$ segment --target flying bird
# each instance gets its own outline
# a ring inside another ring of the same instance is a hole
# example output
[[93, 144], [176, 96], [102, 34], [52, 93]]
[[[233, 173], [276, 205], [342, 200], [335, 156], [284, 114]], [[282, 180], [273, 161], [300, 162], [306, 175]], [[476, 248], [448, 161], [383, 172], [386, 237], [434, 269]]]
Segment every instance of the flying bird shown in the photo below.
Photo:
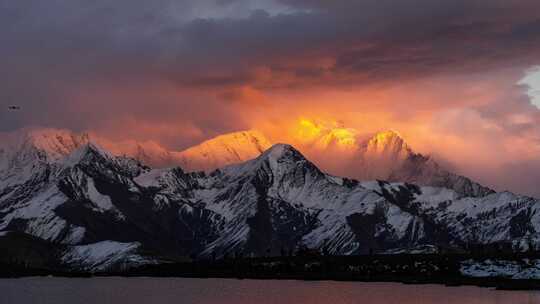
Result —
[[8, 109], [12, 111], [17, 111], [21, 109], [21, 107], [16, 105], [10, 105], [12, 106], [8, 106]]

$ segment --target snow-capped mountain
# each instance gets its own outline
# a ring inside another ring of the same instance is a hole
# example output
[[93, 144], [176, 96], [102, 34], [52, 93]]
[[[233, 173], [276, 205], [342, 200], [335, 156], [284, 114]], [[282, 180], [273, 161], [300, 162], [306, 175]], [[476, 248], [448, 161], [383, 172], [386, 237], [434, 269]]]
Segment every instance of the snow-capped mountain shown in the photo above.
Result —
[[358, 169], [363, 176], [361, 180], [370, 180], [381, 179], [385, 180], [396, 171], [400, 170], [403, 162], [407, 161], [414, 153], [410, 147], [405, 142], [395, 131], [384, 131], [376, 134], [372, 137], [361, 143], [358, 148], [358, 156], [361, 161], [361, 165]]
[[375, 179], [411, 183], [426, 186], [432, 186], [452, 189], [463, 196], [469, 196], [480, 197], [494, 192], [494, 191], [475, 182], [466, 177], [457, 175], [444, 169], [435, 161], [431, 158], [418, 153], [414, 152], [400, 136], [396, 131], [384, 131], [376, 134], [359, 145], [358, 152], [358, 174], [354, 177], [363, 180], [373, 180]]
[[103, 139], [98, 139], [94, 140], [116, 155], [120, 155], [136, 159], [142, 163], [155, 168], [164, 168], [178, 166], [189, 172], [196, 171], [211, 171], [224, 166], [241, 162], [255, 158], [271, 146], [270, 141], [260, 132], [256, 130], [247, 130], [221, 135], [203, 142], [197, 145], [182, 151], [177, 151], [169, 150], [157, 143], [152, 141], [137, 142], [132, 140], [118, 143], [107, 141]]
[[297, 125], [294, 133], [295, 141], [301, 145], [321, 151], [336, 150], [342, 152], [355, 152], [358, 146], [357, 131], [354, 129], [345, 127], [341, 124], [337, 122], [314, 121], [307, 119], [300, 119]]
[[329, 170], [360, 180], [384, 180], [404, 182], [427, 186], [446, 187], [454, 190], [464, 196], [483, 196], [494, 191], [463, 176], [457, 175], [444, 169], [432, 158], [415, 152], [397, 132], [391, 130], [378, 132], [366, 138], [360, 137], [357, 129], [344, 127], [343, 123], [300, 119], [295, 130], [296, 141], [300, 144], [300, 148], [312, 155], [322, 166], [327, 163], [328, 154], [338, 154], [340, 159], [338, 163], [330, 161]]
[[[17, 178], [28, 176], [23, 171], [32, 167], [16, 165], [19, 163], [33, 163], [24, 157], [37, 159], [46, 158], [51, 161], [57, 160], [82, 145], [91, 142], [106, 149], [113, 155], [134, 159], [153, 168], [163, 168], [179, 166], [186, 172], [201, 171], [209, 172], [218, 168], [247, 161], [258, 156], [273, 144], [259, 131], [254, 130], [235, 132], [219, 136], [182, 151], [171, 151], [152, 141], [141, 142], [129, 141], [115, 143], [87, 134], [77, 134], [68, 130], [46, 129], [31, 129], [8, 134], [0, 151], [0, 171], [8, 167], [7, 160], [14, 159], [10, 155], [19, 155], [9, 166], [11, 171], [18, 167], [18, 173], [9, 173]], [[414, 152], [396, 131], [380, 131], [362, 142], [357, 139], [354, 130], [341, 127], [320, 126], [306, 120], [302, 122], [304, 127], [298, 135], [306, 139], [318, 150], [330, 153], [340, 153], [334, 149], [347, 150], [349, 158], [345, 157], [343, 162], [348, 163], [347, 169], [354, 168], [354, 173], [348, 175], [359, 180], [383, 180], [412, 183], [420, 185], [450, 188], [464, 196], [483, 196], [494, 191], [465, 177], [454, 174], [446, 170], [430, 157]], [[43, 160], [37, 162], [43, 164]]]
[[114, 155], [119, 156], [123, 156], [128, 158], [132, 158], [146, 165], [156, 168], [163, 168], [176, 166], [178, 162], [174, 156], [174, 152], [167, 149], [155, 141], [143, 141], [127, 140], [119, 142], [115, 142], [101, 138], [93, 137], [91, 141], [98, 144]]
[[[451, 188], [463, 196], [472, 196], [481, 197], [494, 191], [477, 183], [465, 177], [454, 174], [444, 169], [433, 159], [413, 151], [396, 131], [385, 131], [377, 133], [362, 142], [357, 139], [354, 130], [341, 127], [327, 128], [321, 128], [315, 132], [305, 130], [298, 135], [308, 139], [312, 148], [329, 153], [340, 151], [349, 152], [348, 156], [352, 157], [348, 161], [355, 170], [351, 177], [360, 180], [385, 180], [418, 184], [418, 185]], [[270, 141], [261, 133], [257, 131], [243, 131], [219, 136], [182, 152], [171, 152], [171, 162], [187, 171], [210, 171], [227, 165], [240, 163], [255, 158], [271, 146]], [[309, 125], [305, 127], [312, 131], [314, 126]], [[310, 124], [308, 120], [303, 124]], [[144, 163], [144, 159], [138, 158]]]
[[[13, 244], [25, 239], [25, 248], [41, 248], [46, 244], [59, 252], [54, 255], [62, 266], [89, 270], [99, 270], [143, 263], [152, 263], [163, 258], [236, 254], [253, 255], [275, 255], [304, 246], [323, 249], [333, 254], [357, 254], [371, 251], [394, 252], [439, 245], [465, 251], [472, 244], [493, 244], [505, 243], [522, 250], [540, 245], [539, 201], [510, 193], [487, 193], [480, 197], [467, 197], [453, 189], [378, 181], [362, 182], [326, 174], [294, 148], [283, 144], [274, 145], [252, 160], [227, 166], [208, 173], [187, 173], [180, 168], [164, 169], [151, 169], [132, 159], [110, 153], [84, 137], [70, 137], [72, 141], [48, 134], [5, 144], [2, 151], [2, 185], [0, 189], [0, 246], [14, 248]], [[377, 141], [365, 150], [401, 155], [404, 145], [394, 137], [391, 145]], [[34, 138], [46, 138], [46, 144]]]
[[[36, 159], [46, 158], [47, 162], [58, 160], [79, 147], [90, 142], [104, 148], [111, 154], [128, 158], [132, 158], [146, 165], [156, 168], [163, 168], [180, 166], [186, 171], [211, 171], [230, 164], [239, 163], [257, 157], [271, 146], [270, 142], [260, 131], [254, 130], [239, 131], [218, 136], [182, 151], [169, 150], [158, 143], [153, 141], [142, 141], [128, 140], [117, 142], [86, 133], [78, 134], [69, 130], [49, 128], [27, 128], [8, 133], [0, 133], [0, 170], [8, 167], [7, 160], [13, 160], [13, 155], [20, 154], [19, 158], [26, 157], [32, 157], [37, 153]], [[22, 160], [23, 164], [30, 163], [26, 160]], [[11, 166], [17, 166], [14, 162]]]
[[248, 130], [221, 135], [206, 141], [196, 146], [192, 147], [180, 152], [173, 153], [176, 164], [180, 166], [187, 171], [206, 171], [208, 172], [227, 165], [240, 163], [258, 156], [266, 150], [271, 147], [271, 143], [261, 132], [254, 130]]

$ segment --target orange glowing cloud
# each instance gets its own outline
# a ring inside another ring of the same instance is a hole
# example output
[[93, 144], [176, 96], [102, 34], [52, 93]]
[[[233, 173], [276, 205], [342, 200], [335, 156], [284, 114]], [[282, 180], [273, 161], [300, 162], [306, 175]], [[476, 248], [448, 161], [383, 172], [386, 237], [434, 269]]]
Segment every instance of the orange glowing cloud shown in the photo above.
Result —
[[[362, 139], [381, 130], [397, 130], [415, 151], [432, 155], [458, 172], [497, 188], [523, 189], [517, 179], [509, 180], [492, 172], [508, 172], [507, 176], [524, 176], [531, 181], [540, 178], [540, 111], [531, 104], [524, 87], [517, 85], [525, 70], [539, 63], [540, 38], [538, 18], [539, 2], [535, 0], [511, 1], [445, 1], [415, 0], [411, 3], [380, 1], [278, 1], [288, 8], [280, 13], [244, 12], [228, 8], [234, 1], [220, 1], [220, 6], [189, 10], [182, 9], [186, 2], [198, 7], [200, 1], [184, 1], [174, 12], [186, 12], [186, 16], [171, 16], [167, 5], [151, 2], [135, 5], [122, 0], [108, 3], [110, 14], [103, 16], [100, 4], [74, 0], [49, 3], [47, 10], [13, 1], [13, 9], [20, 12], [21, 21], [15, 32], [10, 24], [12, 10], [0, 11], [6, 24], [0, 31], [7, 41], [0, 59], [5, 67], [0, 89], [1, 99], [20, 104], [23, 110], [16, 114], [0, 112], [0, 129], [10, 131], [30, 124], [91, 131], [112, 141], [153, 141], [169, 149], [180, 150], [221, 134], [248, 129], [260, 129], [274, 142], [285, 142], [301, 146], [326, 168], [339, 168], [337, 161]], [[323, 148], [330, 149], [339, 156], [334, 157], [314, 152]], [[104, 20], [89, 27], [84, 20], [94, 20], [96, 15]], [[539, 192], [529, 185], [524, 192]], [[205, 12], [201, 15], [187, 16], [191, 12]]]

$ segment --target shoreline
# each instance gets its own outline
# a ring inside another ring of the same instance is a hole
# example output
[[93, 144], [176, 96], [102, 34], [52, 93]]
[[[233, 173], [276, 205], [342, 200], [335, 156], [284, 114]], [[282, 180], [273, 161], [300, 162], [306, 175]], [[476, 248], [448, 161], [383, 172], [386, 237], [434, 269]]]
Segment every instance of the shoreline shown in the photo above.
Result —
[[202, 279], [213, 278], [268, 280], [331, 281], [396, 283], [421, 285], [430, 284], [449, 286], [472, 286], [492, 288], [503, 290], [540, 290], [540, 279], [522, 278], [513, 278], [501, 276], [474, 277], [463, 275], [461, 268], [464, 262], [472, 259], [477, 263], [488, 261], [514, 263], [537, 260], [537, 255], [525, 257], [508, 256], [474, 257], [467, 255], [375, 255], [373, 256], [333, 256], [250, 258], [229, 259], [212, 261], [206, 260], [187, 262], [163, 263], [127, 268], [112, 269], [105, 271], [71, 271], [60, 268], [27, 268], [15, 265], [0, 268], [0, 278], [45, 277], [49, 276], [71, 278], [111, 277], [127, 277], [198, 278]]
[[471, 278], [465, 277], [457, 279], [453, 278], [446, 280], [423, 280], [408, 278], [380, 278], [364, 279], [360, 278], [356, 279], [325, 278], [321, 278], [290, 276], [277, 276], [273, 277], [267, 276], [242, 276], [242, 277], [228, 276], [170, 275], [172, 276], [152, 275], [131, 275], [111, 273], [97, 273], [93, 274], [85, 273], [75, 274], [55, 273], [51, 272], [46, 274], [29, 274], [10, 276], [4, 276], [0, 275], [0, 280], [32, 278], [66, 278], [81, 279], [104, 278], [161, 278], [165, 279], [170, 278], [199, 279], [228, 279], [232, 280], [291, 281], [320, 282], [324, 281], [333, 282], [383, 283], [393, 283], [407, 285], [436, 285], [448, 287], [463, 287], [467, 286], [483, 288], [493, 288], [494, 290], [511, 291], [540, 291], [540, 280], [520, 279], [486, 278]]

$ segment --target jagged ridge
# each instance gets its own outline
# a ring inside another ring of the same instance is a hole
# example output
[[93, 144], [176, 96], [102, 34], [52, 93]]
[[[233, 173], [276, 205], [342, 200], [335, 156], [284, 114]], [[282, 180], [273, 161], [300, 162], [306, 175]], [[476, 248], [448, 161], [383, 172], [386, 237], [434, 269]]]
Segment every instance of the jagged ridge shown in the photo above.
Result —
[[[411, 184], [380, 182], [360, 182], [325, 174], [293, 147], [281, 144], [272, 147], [253, 160], [228, 166], [209, 173], [187, 173], [179, 168], [152, 170], [133, 160], [115, 156], [91, 143], [86, 143], [61, 158], [39, 158], [40, 170], [31, 171], [22, 183], [0, 189], [0, 231], [18, 231], [63, 246], [84, 246], [109, 241], [125, 244], [139, 244], [142, 251], [150, 255], [149, 261], [164, 256], [202, 256], [238, 253], [253, 255], [275, 255], [304, 246], [323, 249], [333, 254], [356, 254], [371, 251], [405, 250], [423, 245], [435, 245], [465, 250], [470, 243], [490, 244], [503, 242], [520, 249], [538, 245], [540, 222], [537, 200], [508, 193], [492, 193], [480, 198], [466, 197], [451, 189], [415, 186]], [[77, 250], [63, 254], [74, 262]], [[97, 245], [77, 248], [101, 248]]]

